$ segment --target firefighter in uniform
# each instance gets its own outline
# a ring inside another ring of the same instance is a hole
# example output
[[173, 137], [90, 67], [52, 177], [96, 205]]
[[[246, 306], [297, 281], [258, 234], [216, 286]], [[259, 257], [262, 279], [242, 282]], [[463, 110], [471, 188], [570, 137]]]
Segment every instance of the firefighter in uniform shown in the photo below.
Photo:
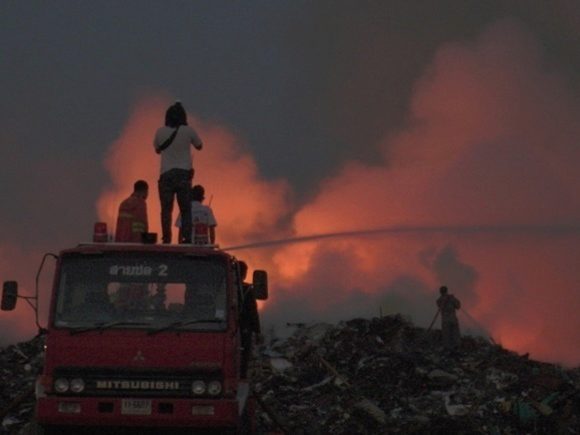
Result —
[[120, 204], [119, 209], [115, 237], [115, 242], [129, 242], [140, 243], [142, 240], [142, 234], [148, 232], [148, 225], [146, 201], [148, 194], [148, 183], [142, 180], [138, 180], [134, 185], [134, 190], [132, 194]]

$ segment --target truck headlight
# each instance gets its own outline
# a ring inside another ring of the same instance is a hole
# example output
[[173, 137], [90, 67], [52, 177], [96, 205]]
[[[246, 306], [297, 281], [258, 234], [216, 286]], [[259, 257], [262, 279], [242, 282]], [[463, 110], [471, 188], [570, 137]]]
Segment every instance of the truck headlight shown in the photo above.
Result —
[[221, 393], [222, 389], [221, 383], [218, 381], [210, 381], [207, 387], [208, 394], [215, 396], [219, 395]]
[[69, 389], [70, 385], [68, 380], [64, 378], [57, 378], [54, 383], [54, 388], [57, 393], [66, 393]]
[[71, 392], [77, 393], [81, 393], [85, 388], [85, 384], [82, 378], [75, 378], [70, 381], [70, 388]]
[[192, 392], [196, 395], [203, 395], [206, 391], [206, 385], [204, 381], [199, 380], [192, 382]]

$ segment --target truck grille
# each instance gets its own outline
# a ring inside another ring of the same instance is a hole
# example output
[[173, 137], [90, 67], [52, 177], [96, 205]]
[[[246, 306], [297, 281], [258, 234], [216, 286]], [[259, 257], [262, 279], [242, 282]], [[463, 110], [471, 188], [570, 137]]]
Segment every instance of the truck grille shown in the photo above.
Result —
[[85, 388], [81, 393], [66, 392], [61, 395], [70, 396], [90, 396], [113, 397], [119, 396], [146, 397], [193, 397], [192, 388], [193, 381], [200, 380], [207, 382], [214, 380], [223, 381], [223, 377], [220, 370], [187, 370], [145, 369], [92, 368], [85, 368], [67, 367], [55, 369], [54, 374], [54, 379], [63, 378], [70, 380], [77, 378], [84, 380]]

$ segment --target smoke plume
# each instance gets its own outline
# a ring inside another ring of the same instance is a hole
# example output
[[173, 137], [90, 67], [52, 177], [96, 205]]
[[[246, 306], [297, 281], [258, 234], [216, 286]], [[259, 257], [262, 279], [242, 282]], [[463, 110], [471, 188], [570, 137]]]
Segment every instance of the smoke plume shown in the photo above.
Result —
[[[564, 77], [548, 69], [536, 42], [518, 23], [508, 20], [495, 23], [474, 42], [453, 43], [440, 47], [430, 67], [415, 86], [407, 127], [380, 143], [383, 159], [372, 166], [349, 161], [337, 175], [323, 182], [316, 197], [294, 214], [294, 234], [298, 237], [313, 234], [384, 228], [447, 228], [443, 231], [405, 231], [376, 235], [373, 240], [348, 238], [283, 247], [273, 255], [281, 278], [280, 299], [292, 301], [272, 307], [272, 316], [292, 318], [298, 311], [313, 319], [395, 311], [412, 316], [417, 323], [427, 325], [435, 312], [436, 289], [445, 283], [462, 301], [465, 315], [460, 317], [464, 329], [485, 328], [498, 341], [512, 349], [531, 353], [533, 357], [574, 364], [580, 362], [580, 349], [576, 344], [580, 320], [576, 314], [580, 306], [574, 262], [579, 258], [580, 177], [576, 169], [579, 163], [580, 108]], [[293, 312], [281, 309], [292, 305]]]
[[[579, 165], [580, 109], [564, 78], [546, 67], [536, 41], [517, 22], [506, 20], [494, 24], [475, 41], [451, 43], [439, 48], [432, 63], [415, 86], [406, 127], [377, 144], [383, 157], [372, 166], [355, 161], [346, 162], [340, 171], [315, 188], [312, 200], [295, 210], [288, 202], [292, 194], [286, 182], [261, 179], [253, 159], [240, 140], [225, 128], [191, 117], [207, 147], [194, 158], [196, 181], [205, 185], [218, 219], [218, 241], [224, 246], [295, 237], [303, 243], [265, 244], [236, 251], [254, 267], [271, 271], [271, 300], [262, 308], [266, 323], [327, 320], [400, 312], [425, 327], [434, 316], [438, 286], [445, 285], [463, 301], [462, 329], [485, 332], [509, 348], [546, 360], [577, 364], [580, 359], [575, 333], [579, 329], [576, 260], [579, 256], [580, 177], [575, 169]], [[112, 145], [107, 164], [115, 187], [103, 195], [99, 204], [100, 217], [112, 223], [120, 199], [129, 194], [134, 179], [145, 178], [154, 186], [159, 159], [151, 151], [151, 140], [169, 99], [141, 102], [118, 141]], [[149, 201], [153, 227], [159, 226], [157, 201], [153, 193]], [[337, 237], [312, 237], [336, 232]]]

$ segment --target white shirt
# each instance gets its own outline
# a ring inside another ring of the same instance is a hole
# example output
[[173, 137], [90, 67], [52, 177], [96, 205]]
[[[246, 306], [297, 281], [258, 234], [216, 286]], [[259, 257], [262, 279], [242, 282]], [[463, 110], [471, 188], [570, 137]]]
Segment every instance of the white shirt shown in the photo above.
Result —
[[[161, 152], [160, 174], [175, 168], [188, 170], [192, 170], [192, 157], [190, 145], [193, 145], [196, 149], [201, 150], [202, 146], [202, 142], [195, 130], [189, 126], [185, 125], [181, 125], [177, 134], [170, 146]], [[156, 150], [164, 141], [168, 139], [175, 130], [175, 128], [165, 126], [158, 129], [155, 136], [153, 145]]]
[[[212, 209], [208, 206], [203, 204], [198, 201], [192, 201], [191, 206], [192, 220], [192, 224], [201, 223], [205, 224], [209, 227], [213, 226], [217, 226], [217, 222], [213, 213]], [[176, 227], [181, 227], [181, 215], [178, 215], [175, 224]]]
[[[209, 228], [217, 226], [217, 222], [211, 208], [197, 201], [192, 201], [191, 205], [192, 219], [192, 238], [195, 244], [205, 244], [209, 243]], [[175, 227], [181, 227], [181, 215], [179, 215], [175, 223]]]

